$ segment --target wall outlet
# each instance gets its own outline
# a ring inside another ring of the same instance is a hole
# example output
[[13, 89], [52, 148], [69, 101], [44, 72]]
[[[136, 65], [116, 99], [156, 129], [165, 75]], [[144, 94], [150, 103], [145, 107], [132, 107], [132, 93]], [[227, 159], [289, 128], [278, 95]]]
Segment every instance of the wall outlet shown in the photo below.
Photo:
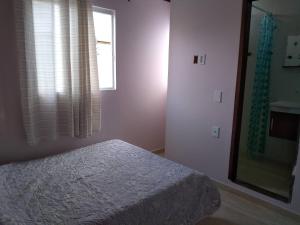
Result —
[[220, 138], [220, 127], [214, 126], [213, 125], [211, 132], [212, 137], [219, 138]]

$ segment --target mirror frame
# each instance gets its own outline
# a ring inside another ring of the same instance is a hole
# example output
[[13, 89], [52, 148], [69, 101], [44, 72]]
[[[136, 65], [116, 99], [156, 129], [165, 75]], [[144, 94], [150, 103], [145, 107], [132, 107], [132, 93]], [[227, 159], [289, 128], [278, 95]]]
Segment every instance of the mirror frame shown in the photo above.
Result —
[[241, 132], [242, 122], [243, 108], [245, 87], [246, 79], [247, 65], [250, 35], [251, 16], [252, 10], [252, 3], [257, 0], [243, 0], [242, 9], [242, 17], [240, 38], [239, 55], [238, 66], [238, 70], [236, 82], [236, 87], [234, 109], [233, 123], [232, 130], [231, 146], [229, 168], [229, 173], [228, 178], [233, 182], [240, 185], [253, 190], [257, 192], [287, 203], [291, 201], [292, 195], [291, 192], [289, 198], [280, 195], [256, 186], [252, 184], [237, 179], [237, 174], [239, 154], [239, 148]]

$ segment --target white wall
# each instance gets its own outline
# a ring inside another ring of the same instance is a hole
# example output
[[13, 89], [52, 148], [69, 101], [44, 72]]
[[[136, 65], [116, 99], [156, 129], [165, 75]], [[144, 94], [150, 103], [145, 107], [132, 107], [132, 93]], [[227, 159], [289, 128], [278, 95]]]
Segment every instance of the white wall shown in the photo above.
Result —
[[22, 124], [20, 97], [17, 68], [17, 62], [13, 8], [13, 0], [0, 0], [0, 90], [1, 94], [0, 105], [0, 163], [16, 160], [24, 160], [65, 151], [109, 139], [119, 138], [150, 150], [164, 147], [164, 140], [166, 89], [165, 78], [167, 74], [168, 62], [168, 52], [170, 9], [169, 3], [161, 0], [135, 0], [131, 1], [109, 0], [93, 0], [96, 5], [116, 10], [117, 54], [117, 91], [102, 91], [102, 128], [101, 132], [88, 139], [70, 138], [62, 138], [54, 143], [46, 143], [33, 147], [27, 145]]
[[[166, 145], [166, 153], [167, 157], [198, 170], [204, 172], [212, 178], [267, 201], [290, 210], [300, 213], [300, 184], [299, 179], [296, 180], [294, 197], [291, 204], [285, 204], [232, 183], [228, 179], [229, 162], [236, 82], [238, 62], [242, 6], [242, 0], [228, 0], [224, 1], [214, 0], [172, 0], [171, 7], [170, 54], [169, 82], [167, 106]], [[207, 52], [207, 65], [193, 65], [193, 55], [200, 52]], [[222, 104], [214, 103], [212, 99], [215, 88], [224, 90], [224, 100]], [[211, 128], [214, 124], [221, 127], [221, 134], [220, 139], [211, 138]], [[299, 167], [295, 173], [300, 174]]]

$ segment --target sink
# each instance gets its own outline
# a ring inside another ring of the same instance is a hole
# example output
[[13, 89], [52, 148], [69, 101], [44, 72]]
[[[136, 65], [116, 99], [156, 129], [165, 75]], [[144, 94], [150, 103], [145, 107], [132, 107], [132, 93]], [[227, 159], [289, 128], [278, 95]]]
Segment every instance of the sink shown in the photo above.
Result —
[[270, 107], [271, 111], [280, 112], [284, 113], [295, 114], [300, 115], [300, 103], [296, 102], [282, 101], [278, 101], [270, 103]]

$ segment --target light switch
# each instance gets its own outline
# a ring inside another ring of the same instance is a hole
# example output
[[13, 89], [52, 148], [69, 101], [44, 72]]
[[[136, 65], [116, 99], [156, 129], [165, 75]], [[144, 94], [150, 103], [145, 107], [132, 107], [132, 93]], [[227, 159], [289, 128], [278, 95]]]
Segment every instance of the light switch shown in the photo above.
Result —
[[215, 90], [214, 92], [213, 101], [217, 103], [222, 103], [222, 99], [223, 93], [221, 90]]
[[201, 65], [205, 65], [206, 63], [206, 58], [207, 58], [206, 54], [202, 54], [200, 55], [199, 56], [199, 62]]
[[199, 56], [198, 55], [194, 55], [193, 63], [196, 64], [198, 64], [199, 58]]
[[219, 138], [220, 138], [220, 127], [216, 126], [213, 126], [212, 128], [211, 135], [212, 133], [212, 137]]

